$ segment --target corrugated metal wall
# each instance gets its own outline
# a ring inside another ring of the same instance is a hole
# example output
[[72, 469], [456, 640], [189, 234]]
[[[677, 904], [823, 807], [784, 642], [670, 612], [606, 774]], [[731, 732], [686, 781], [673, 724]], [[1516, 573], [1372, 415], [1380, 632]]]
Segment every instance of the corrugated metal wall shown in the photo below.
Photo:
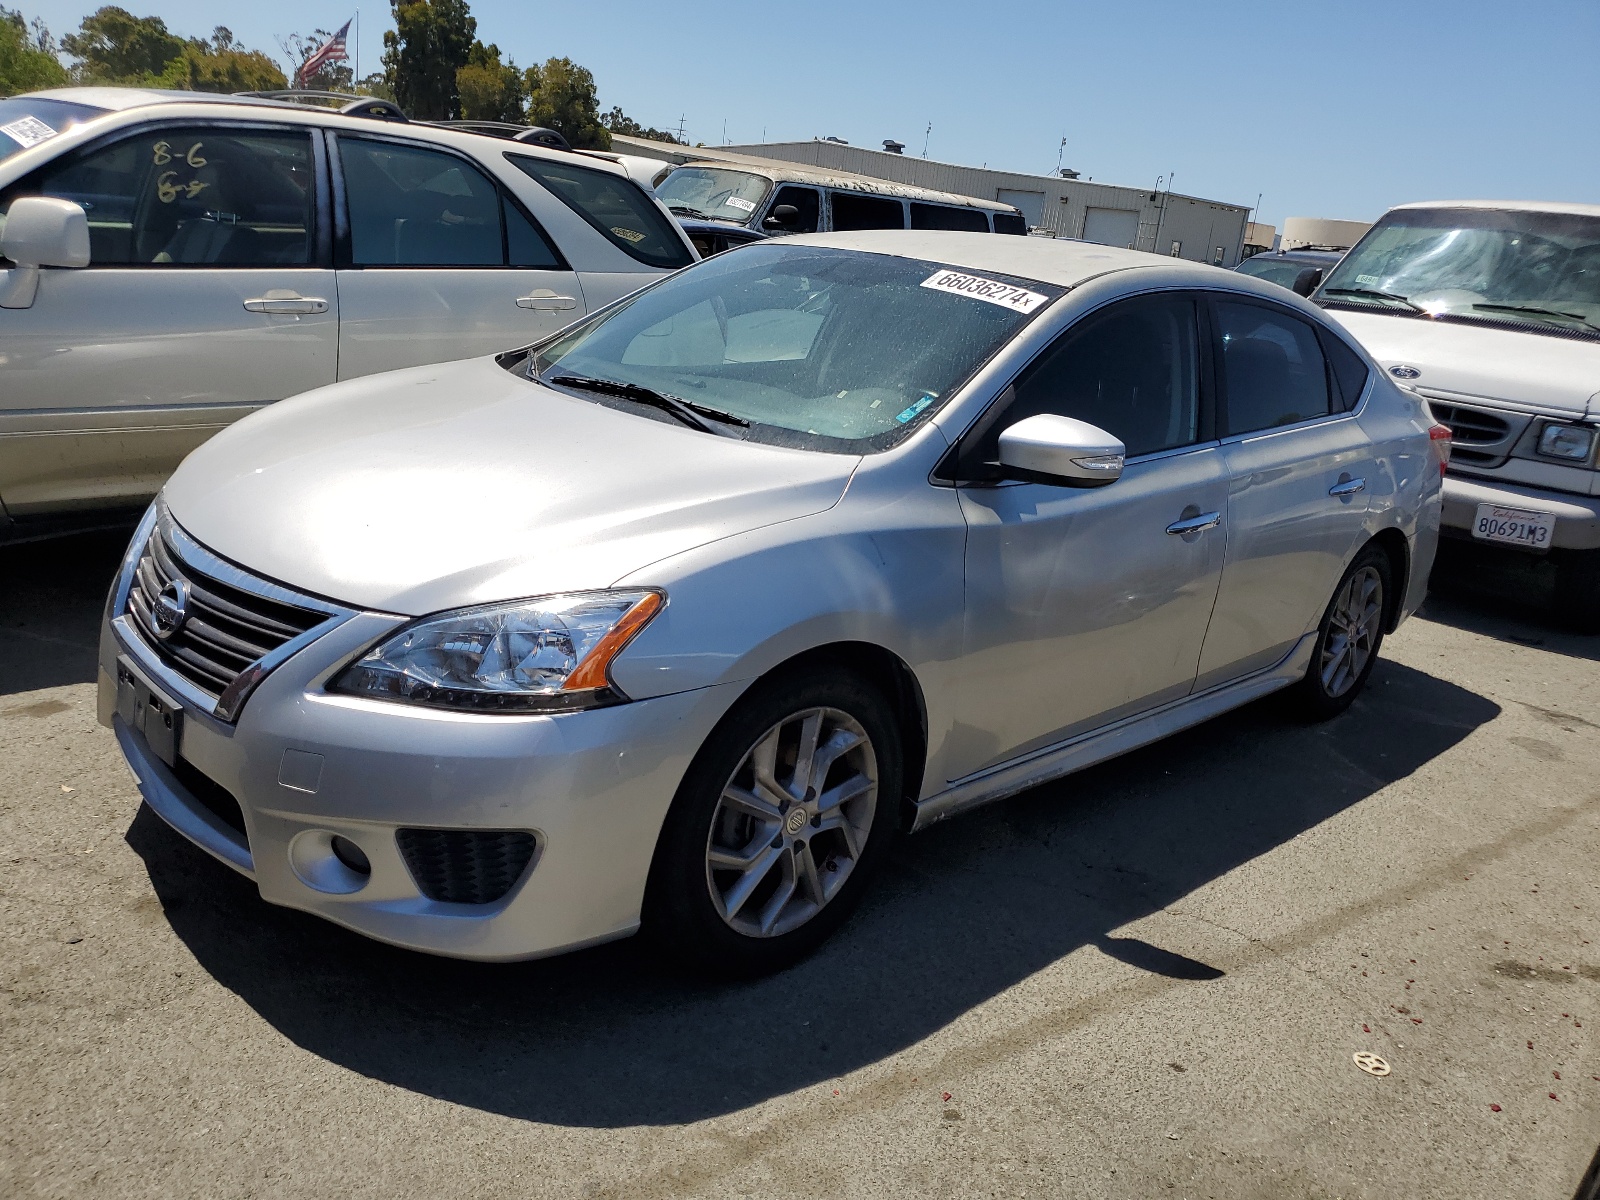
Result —
[[1117, 209], [1138, 212], [1138, 249], [1170, 254], [1173, 241], [1180, 243], [1179, 257], [1197, 261], [1214, 262], [1218, 245], [1223, 248], [1222, 266], [1236, 265], [1248, 211], [1245, 207], [1178, 195], [1155, 197], [1146, 189], [957, 165], [820, 140], [704, 148], [710, 157], [722, 151], [846, 171], [986, 199], [1002, 199], [1000, 192], [1042, 192], [1041, 227], [1061, 237], [1082, 238], [1088, 208]]

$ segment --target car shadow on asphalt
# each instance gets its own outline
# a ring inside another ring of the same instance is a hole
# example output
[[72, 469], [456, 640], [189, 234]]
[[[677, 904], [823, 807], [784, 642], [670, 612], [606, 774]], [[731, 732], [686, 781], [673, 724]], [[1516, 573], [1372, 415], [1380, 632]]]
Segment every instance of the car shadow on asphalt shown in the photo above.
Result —
[[142, 808], [126, 836], [143, 860], [172, 927], [203, 967], [294, 1044], [355, 1072], [457, 1104], [541, 1122], [583, 1127], [678, 1124], [726, 1113], [853, 1071], [907, 1048], [1085, 945], [1189, 988], [1204, 988], [1223, 972], [1173, 944], [1158, 946], [1117, 932], [1412, 774], [1500, 713], [1493, 701], [1386, 659], [1353, 710], [1328, 725], [1297, 724], [1271, 698], [1127, 756], [906, 838], [852, 922], [808, 961], [772, 978], [737, 984], [698, 982], [665, 966], [632, 940], [553, 959], [504, 965], [462, 963], [384, 947], [307, 915], [266, 905], [249, 882], [206, 857]]
[[0, 696], [95, 680], [99, 629], [110, 586], [132, 531], [119, 529], [0, 547]]
[[1426, 600], [1420, 615], [1429, 620], [1479, 635], [1600, 662], [1600, 636], [1576, 633], [1564, 627], [1554, 614], [1554, 565], [1548, 558], [1508, 549], [1451, 538], [1441, 540]]

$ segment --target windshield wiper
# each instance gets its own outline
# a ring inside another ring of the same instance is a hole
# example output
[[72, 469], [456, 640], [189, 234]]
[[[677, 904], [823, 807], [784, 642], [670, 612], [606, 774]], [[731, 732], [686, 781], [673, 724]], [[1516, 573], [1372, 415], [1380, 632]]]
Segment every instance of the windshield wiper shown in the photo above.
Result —
[[707, 215], [695, 208], [684, 205], [670, 205], [669, 210], [672, 214], [683, 216], [687, 216], [694, 219], [706, 220], [710, 219]]
[[1494, 312], [1519, 313], [1540, 316], [1552, 317], [1575, 321], [1592, 328], [1600, 328], [1581, 314], [1552, 309], [1535, 305], [1485, 302], [1471, 304], [1472, 309]]
[[1410, 301], [1407, 297], [1394, 293], [1364, 288], [1350, 288], [1342, 287], [1332, 288], [1324, 287], [1321, 292], [1326, 295], [1346, 295], [1365, 298], [1371, 298], [1399, 303], [1413, 313], [1422, 314], [1424, 310]]
[[666, 411], [685, 424], [702, 432], [721, 433], [706, 417], [728, 425], [748, 428], [749, 422], [741, 417], [637, 384], [573, 374], [563, 374], [542, 379], [547, 384], [597, 392], [632, 400]]

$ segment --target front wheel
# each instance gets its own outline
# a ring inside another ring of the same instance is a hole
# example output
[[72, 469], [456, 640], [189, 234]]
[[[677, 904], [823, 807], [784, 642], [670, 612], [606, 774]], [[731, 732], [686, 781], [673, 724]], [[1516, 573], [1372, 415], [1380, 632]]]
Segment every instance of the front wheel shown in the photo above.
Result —
[[1345, 711], [1363, 688], [1375, 664], [1384, 633], [1387, 605], [1392, 585], [1392, 569], [1387, 555], [1375, 546], [1364, 547], [1342, 577], [1323, 616], [1310, 665], [1298, 688], [1301, 705], [1306, 715], [1313, 720], [1327, 720]]
[[898, 831], [903, 772], [900, 741], [892, 711], [871, 684], [849, 672], [838, 670], [763, 682], [752, 689], [718, 725], [689, 768], [662, 831], [646, 898], [645, 928], [664, 955], [724, 975], [752, 975], [782, 968], [810, 952], [848, 916]]

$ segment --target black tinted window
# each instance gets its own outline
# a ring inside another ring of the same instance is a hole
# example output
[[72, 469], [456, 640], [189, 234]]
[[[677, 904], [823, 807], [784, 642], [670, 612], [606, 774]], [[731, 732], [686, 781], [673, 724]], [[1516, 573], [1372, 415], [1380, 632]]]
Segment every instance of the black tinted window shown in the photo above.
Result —
[[506, 229], [508, 265], [515, 267], [548, 269], [562, 266], [562, 260], [542, 233], [515, 203], [502, 195], [502, 206]]
[[1198, 338], [1194, 302], [1179, 295], [1126, 300], [1070, 329], [1029, 366], [1015, 384], [1013, 402], [962, 453], [962, 473], [968, 477], [982, 476], [978, 464], [997, 460], [999, 432], [1024, 418], [1043, 413], [1064, 415], [1091, 423], [1122, 440], [1130, 457], [1191, 444], [1199, 437]]
[[1002, 234], [1026, 235], [1027, 231], [1026, 219], [1019, 214], [1005, 213], [996, 213], [994, 217], [994, 232]]
[[51, 166], [10, 195], [39, 194], [71, 200], [83, 206], [89, 219], [92, 266], [169, 265], [255, 266], [305, 264], [311, 262], [314, 195], [311, 143], [307, 134], [266, 132], [231, 133], [215, 127], [157, 129]]
[[1333, 406], [1337, 410], [1349, 411], [1355, 408], [1366, 385], [1369, 373], [1367, 365], [1356, 352], [1337, 336], [1326, 330], [1319, 330], [1322, 345], [1332, 371], [1339, 398]]
[[905, 228], [904, 207], [900, 201], [874, 196], [843, 192], [831, 192], [830, 197], [832, 228], [838, 231]]
[[493, 184], [471, 164], [450, 154], [415, 146], [340, 136], [339, 143], [348, 200], [353, 264], [360, 266], [500, 266], [504, 263], [499, 195]]
[[773, 200], [772, 207], [774, 211], [780, 204], [795, 207], [797, 215], [774, 229], [780, 233], [810, 233], [818, 231], [820, 211], [820, 194], [816, 189], [796, 186], [786, 186], [779, 189]]
[[1282, 311], [1255, 304], [1221, 301], [1216, 304], [1221, 326], [1224, 391], [1222, 430], [1224, 436], [1272, 428], [1327, 415], [1330, 411], [1327, 371], [1315, 330], [1309, 323]]
[[676, 226], [632, 180], [609, 172], [554, 160], [539, 159], [507, 154], [507, 160], [549, 190], [614, 245], [637, 260], [656, 267], [677, 268], [694, 261], [693, 254], [678, 233]]
[[912, 229], [921, 230], [989, 231], [988, 216], [983, 210], [913, 202], [909, 206]]

